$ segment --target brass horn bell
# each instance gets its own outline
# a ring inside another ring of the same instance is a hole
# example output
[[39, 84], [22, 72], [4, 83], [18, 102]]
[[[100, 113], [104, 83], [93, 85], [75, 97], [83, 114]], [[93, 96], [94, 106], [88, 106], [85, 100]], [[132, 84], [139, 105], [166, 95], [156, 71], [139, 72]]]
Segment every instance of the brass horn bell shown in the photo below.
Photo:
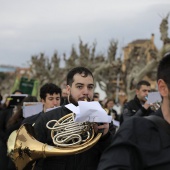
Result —
[[[91, 126], [92, 130], [91, 131], [92, 134], [90, 139], [86, 140], [85, 143], [80, 144], [76, 144], [75, 146], [68, 146], [61, 147], [55, 146], [51, 146], [40, 142], [35, 139], [34, 131], [32, 125], [28, 124], [23, 124], [19, 129], [19, 130], [12, 132], [7, 142], [8, 150], [8, 154], [12, 160], [15, 164], [17, 170], [30, 170], [32, 166], [33, 163], [38, 159], [53, 156], [59, 156], [70, 155], [80, 153], [89, 149], [93, 146], [95, 145], [102, 135], [102, 133], [98, 133], [95, 137], [93, 126]], [[57, 122], [61, 125], [63, 121], [69, 117], [73, 116], [72, 112], [62, 118]], [[72, 121], [69, 123], [73, 123]], [[54, 133], [53, 131], [52, 134]]]

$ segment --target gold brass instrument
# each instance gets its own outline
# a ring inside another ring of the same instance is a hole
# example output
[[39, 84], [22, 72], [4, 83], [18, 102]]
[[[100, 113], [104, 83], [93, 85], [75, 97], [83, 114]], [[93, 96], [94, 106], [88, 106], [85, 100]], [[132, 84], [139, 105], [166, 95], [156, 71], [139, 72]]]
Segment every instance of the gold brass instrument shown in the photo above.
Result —
[[160, 108], [161, 104], [159, 102], [155, 102], [157, 103], [154, 103], [150, 106], [153, 111], [155, 112]]
[[[59, 156], [70, 155], [80, 153], [89, 149], [93, 146], [95, 145], [102, 135], [102, 133], [98, 133], [95, 137], [93, 126], [93, 124], [88, 122], [86, 123], [77, 123], [73, 122], [74, 117], [73, 113], [71, 113], [67, 115], [56, 121], [53, 127], [48, 126], [51, 122], [51, 121], [47, 123], [47, 127], [52, 130], [51, 131], [51, 135], [56, 146], [52, 146], [42, 143], [38, 141], [34, 138], [34, 133], [33, 128], [31, 125], [27, 124], [21, 126], [19, 130], [13, 132], [10, 136], [7, 143], [8, 149], [8, 154], [11, 158], [15, 164], [17, 170], [30, 170], [32, 166], [33, 163], [38, 159], [53, 156]], [[75, 133], [72, 132], [74, 131]]]
[[[65, 116], [58, 121], [56, 120], [52, 120], [47, 123], [46, 127], [51, 130], [51, 137], [55, 145], [61, 147], [69, 147], [67, 146], [75, 147], [79, 146], [81, 143], [81, 146], [84, 145], [94, 138], [94, 132], [91, 127], [92, 123], [88, 122], [84, 122], [80, 123], [78, 122], [74, 122], [74, 114], [72, 113], [70, 114]], [[49, 126], [51, 122], [55, 122], [55, 123], [52, 128]]]

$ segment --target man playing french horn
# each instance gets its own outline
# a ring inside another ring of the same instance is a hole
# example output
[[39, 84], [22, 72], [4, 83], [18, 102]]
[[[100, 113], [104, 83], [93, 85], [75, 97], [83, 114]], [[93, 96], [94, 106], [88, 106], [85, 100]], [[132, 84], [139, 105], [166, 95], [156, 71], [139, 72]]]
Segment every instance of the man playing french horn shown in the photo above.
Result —
[[[100, 125], [96, 124], [94, 125], [95, 137], [102, 128], [102, 135], [100, 139], [91, 147], [80, 153], [72, 154], [64, 154], [64, 156], [58, 155], [50, 157], [46, 157], [43, 161], [37, 161], [34, 169], [38, 169], [39, 166], [41, 166], [43, 170], [55, 170], [53, 169], [62, 170], [93, 170], [97, 169], [97, 166], [101, 155], [104, 149], [111, 143], [113, 135], [112, 129], [112, 125], [108, 123], [104, 123]], [[94, 79], [92, 74], [87, 68], [81, 67], [76, 67], [69, 72], [67, 76], [67, 88], [66, 86], [68, 97], [68, 101], [73, 104], [77, 106], [79, 101], [85, 101], [85, 100], [89, 102], [93, 100], [94, 88]], [[51, 120], [58, 120], [67, 115], [71, 113], [70, 109], [69, 111], [64, 105], [60, 107], [50, 111], [46, 114], [41, 115], [35, 122], [34, 128], [36, 135], [37, 140], [48, 145], [54, 146], [51, 136], [51, 130], [47, 129], [46, 124]]]

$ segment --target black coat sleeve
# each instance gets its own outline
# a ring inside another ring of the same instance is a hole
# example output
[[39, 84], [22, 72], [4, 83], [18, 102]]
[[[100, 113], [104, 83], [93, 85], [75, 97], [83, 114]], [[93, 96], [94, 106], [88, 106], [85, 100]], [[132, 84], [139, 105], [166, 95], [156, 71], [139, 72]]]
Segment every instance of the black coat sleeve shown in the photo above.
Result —
[[[169, 147], [169, 143], [167, 143], [167, 140], [170, 140], [169, 134], [164, 131], [164, 129], [161, 130], [158, 126], [157, 128], [154, 123], [149, 120], [145, 118], [137, 117], [133, 117], [123, 123], [115, 135], [110, 146], [104, 151], [100, 159], [97, 170], [142, 170], [152, 166], [153, 167], [149, 169], [164, 169], [159, 167], [170, 166], [170, 165], [167, 165], [167, 144]], [[157, 167], [159, 168], [155, 168], [155, 164]]]
[[[132, 126], [130, 125], [131, 124], [127, 125], [129, 121], [127, 121], [127, 122], [123, 124], [113, 138], [112, 142], [106, 149], [103, 153], [100, 160], [97, 170], [140, 170], [141, 166], [138, 166], [141, 164], [140, 160], [140, 155], [138, 151], [131, 138], [131, 137], [133, 134]], [[128, 129], [127, 127], [128, 125]]]
[[0, 139], [3, 139], [5, 135], [5, 121], [6, 117], [4, 112], [2, 110], [0, 113]]
[[44, 143], [48, 142], [46, 141], [47, 139], [46, 128], [47, 130], [46, 126], [46, 122], [44, 118], [44, 116], [40, 115], [36, 121], [35, 122], [34, 127], [33, 125], [35, 133], [36, 136], [35, 136], [37, 140], [43, 143]]
[[139, 116], [137, 117], [145, 116], [146, 113], [147, 115], [147, 111], [144, 107], [140, 106], [136, 106], [136, 103], [132, 102], [128, 102], [130, 103], [126, 103], [124, 106], [122, 114], [123, 118], [123, 122], [124, 121], [128, 119], [133, 116]]

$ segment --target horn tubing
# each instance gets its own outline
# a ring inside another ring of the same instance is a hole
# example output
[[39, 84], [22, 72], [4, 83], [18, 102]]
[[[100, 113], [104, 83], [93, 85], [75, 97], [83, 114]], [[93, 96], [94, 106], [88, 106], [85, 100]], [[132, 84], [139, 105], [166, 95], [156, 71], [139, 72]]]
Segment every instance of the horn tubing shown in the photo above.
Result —
[[26, 168], [27, 164], [36, 160], [40, 158], [54, 156], [59, 156], [70, 155], [80, 153], [85, 151], [89, 149], [93, 146], [95, 145], [102, 135], [102, 133], [98, 133], [96, 137], [92, 140], [82, 145], [77, 145], [80, 147], [74, 148], [75, 147], [69, 148], [60, 148], [53, 146], [48, 145], [40, 142], [36, 140], [33, 136], [30, 135], [25, 126], [26, 125], [22, 125], [17, 132], [16, 135], [15, 139], [12, 139], [11, 138], [11, 136], [14, 138], [14, 135], [12, 135], [11, 134], [8, 140], [12, 140], [14, 141], [14, 149], [9, 151], [9, 155], [12, 159], [14, 162], [17, 169], [18, 170], [22, 170]]

